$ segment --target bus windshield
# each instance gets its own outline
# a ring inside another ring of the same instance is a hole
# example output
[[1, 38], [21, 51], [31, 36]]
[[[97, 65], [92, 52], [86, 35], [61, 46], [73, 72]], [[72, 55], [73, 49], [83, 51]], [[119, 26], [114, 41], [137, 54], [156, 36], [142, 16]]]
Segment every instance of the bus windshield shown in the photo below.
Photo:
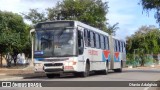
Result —
[[75, 29], [71, 28], [68, 28], [70, 29], [65, 29], [49, 30], [37, 30], [36, 32], [35, 39], [36, 37], [35, 42], [35, 51], [34, 53], [35, 57], [60, 57], [71, 56], [75, 55], [74, 52], [74, 48], [75, 44], [74, 46], [73, 30]]

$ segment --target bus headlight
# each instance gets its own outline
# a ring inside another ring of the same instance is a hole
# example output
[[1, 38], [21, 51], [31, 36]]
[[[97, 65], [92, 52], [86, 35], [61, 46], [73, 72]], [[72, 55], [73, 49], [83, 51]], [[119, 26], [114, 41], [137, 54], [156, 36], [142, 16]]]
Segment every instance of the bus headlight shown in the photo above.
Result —
[[66, 62], [66, 65], [70, 66], [75, 65], [76, 65], [77, 62], [73, 61], [68, 61], [70, 62]]

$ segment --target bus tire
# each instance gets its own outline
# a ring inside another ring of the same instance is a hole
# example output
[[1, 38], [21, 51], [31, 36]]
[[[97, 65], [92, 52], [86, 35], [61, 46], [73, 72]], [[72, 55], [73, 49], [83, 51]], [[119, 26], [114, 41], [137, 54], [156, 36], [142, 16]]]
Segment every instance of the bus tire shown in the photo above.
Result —
[[59, 77], [61, 75], [57, 74], [47, 74], [45, 75], [49, 78]]
[[123, 64], [121, 60], [121, 67], [117, 69], [114, 69], [114, 72], [122, 72], [122, 70]]
[[90, 70], [90, 65], [87, 61], [85, 68], [85, 71], [84, 72], [80, 72], [79, 75], [81, 77], [85, 77], [89, 76]]

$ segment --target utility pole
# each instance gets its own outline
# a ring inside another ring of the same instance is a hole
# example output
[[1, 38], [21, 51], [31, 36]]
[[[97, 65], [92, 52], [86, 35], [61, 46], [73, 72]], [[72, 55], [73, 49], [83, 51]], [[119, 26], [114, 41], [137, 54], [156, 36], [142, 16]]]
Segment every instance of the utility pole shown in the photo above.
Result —
[[1, 68], [3, 66], [2, 63], [3, 57], [2, 59], [2, 54], [0, 54], [0, 60], [1, 60], [0, 62], [1, 66], [0, 64]]
[[31, 61], [30, 66], [33, 67], [34, 65], [33, 66], [34, 60], [34, 43], [33, 34], [35, 31], [35, 29], [31, 29], [30, 32], [31, 42], [32, 46], [31, 51]]

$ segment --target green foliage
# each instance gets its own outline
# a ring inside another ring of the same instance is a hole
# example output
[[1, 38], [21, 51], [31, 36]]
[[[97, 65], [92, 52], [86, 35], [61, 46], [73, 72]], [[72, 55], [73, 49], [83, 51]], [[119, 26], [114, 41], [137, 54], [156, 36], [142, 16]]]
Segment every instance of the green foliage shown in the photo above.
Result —
[[41, 13], [36, 10], [38, 9], [30, 9], [30, 12], [26, 14], [24, 13], [21, 14], [23, 15], [25, 19], [30, 20], [33, 24], [37, 24], [35, 23], [46, 21], [48, 19], [45, 17], [45, 13], [43, 12]]
[[118, 23], [114, 24], [112, 27], [112, 25], [108, 25], [107, 29], [105, 29], [108, 34], [110, 35], [114, 35], [115, 37], [115, 33], [118, 28], [119, 30], [118, 24], [120, 23]]
[[0, 11], [0, 54], [5, 55], [5, 54], [10, 53], [13, 55], [17, 54], [24, 51], [25, 48], [28, 48], [29, 38], [29, 30], [27, 30], [31, 27], [27, 25], [26, 25], [23, 20], [23, 18], [19, 15], [15, 13], [3, 11]]
[[139, 52], [138, 50], [136, 54], [133, 54], [127, 53], [127, 59], [126, 63], [128, 66], [132, 65], [133, 67], [142, 66], [146, 66], [151, 65], [155, 63], [155, 58], [154, 60], [151, 54], [150, 55], [148, 54], [142, 54], [142, 55], [139, 53], [143, 52], [139, 50]]
[[140, 63], [142, 67], [146, 62], [145, 63], [146, 57], [145, 59], [145, 54], [153, 54], [151, 53], [158, 54], [160, 51], [160, 33], [159, 29], [156, 28], [152, 26], [142, 26], [136, 33], [129, 37], [127, 37], [127, 53], [134, 54], [133, 52], [136, 51], [136, 55], [137, 53], [140, 59]]
[[159, 24], [160, 26], [160, 8], [159, 10], [160, 4], [160, 0], [141, 0], [141, 2], [140, 2], [143, 7], [143, 9], [148, 11], [154, 9], [152, 10], [156, 10], [155, 17], [157, 21]]
[[145, 53], [152, 53], [157, 54], [160, 50], [160, 43], [159, 39], [160, 41], [160, 35], [159, 37], [160, 32], [159, 29], [156, 28], [152, 26], [147, 26], [149, 27], [145, 26], [142, 26], [136, 33], [129, 37], [127, 37], [127, 52], [129, 53], [133, 53], [134, 49], [143, 49]]
[[134, 56], [134, 54], [129, 54], [128, 52], [127, 56], [127, 60], [126, 63], [128, 66], [131, 65], [134, 67], [139, 66], [140, 61], [138, 57], [139, 56]]
[[106, 20], [106, 15], [108, 11], [108, 6], [107, 2], [104, 2], [103, 4], [102, 0], [63, 0], [62, 2], [58, 3], [56, 7], [46, 9], [48, 10], [48, 19], [51, 20], [60, 20], [58, 19], [65, 20], [77, 20], [90, 25], [104, 30], [105, 26], [106, 23], [105, 23], [107, 19]]
[[139, 59], [140, 57], [140, 62], [141, 66], [144, 66], [145, 62], [145, 58], [146, 60], [145, 55], [144, 49], [140, 48], [139, 47], [137, 54], [138, 52]]
[[134, 56], [131, 54], [127, 54], [127, 59], [126, 64], [129, 65], [134, 65]]
[[109, 24], [107, 28], [107, 20], [106, 16], [108, 12], [108, 3], [106, 2], [102, 2], [102, 0], [64, 0], [62, 1], [57, 3], [55, 7], [49, 8], [47, 8], [45, 12], [38, 12], [37, 9], [30, 9], [30, 10], [27, 14], [23, 14], [25, 19], [29, 20], [34, 24], [48, 20], [48, 21], [59, 20], [77, 20], [92, 26], [100, 29], [110, 34], [111, 36], [112, 32], [114, 36], [115, 35], [115, 31], [119, 28], [117, 27], [118, 23], [117, 23], [112, 26], [110, 25]]
[[155, 58], [154, 60], [152, 56], [147, 55], [145, 58], [145, 65], [150, 65], [154, 63], [155, 63]]

